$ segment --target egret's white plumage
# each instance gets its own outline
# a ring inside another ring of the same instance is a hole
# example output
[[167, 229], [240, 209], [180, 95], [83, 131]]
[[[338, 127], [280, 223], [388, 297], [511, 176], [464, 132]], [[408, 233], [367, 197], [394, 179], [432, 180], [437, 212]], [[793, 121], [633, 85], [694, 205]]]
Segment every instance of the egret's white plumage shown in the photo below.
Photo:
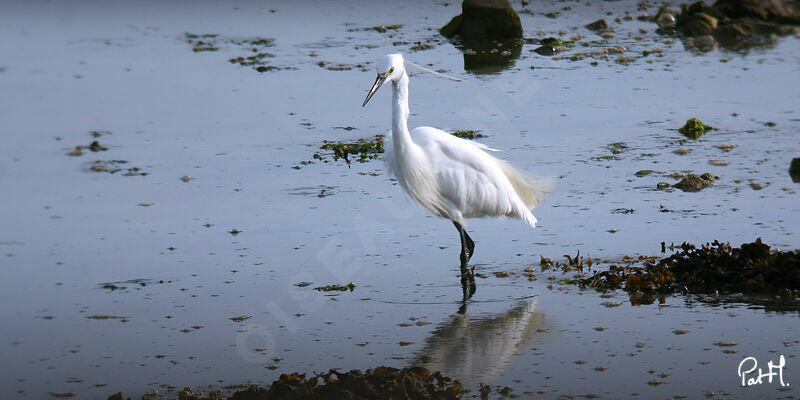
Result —
[[[388, 169], [410, 197], [436, 215], [454, 221], [462, 236], [462, 271], [472, 252], [472, 242], [462, 228], [466, 219], [493, 216], [509, 217], [521, 220], [533, 227], [537, 221], [531, 211], [551, 189], [550, 184], [530, 178], [487, 152], [495, 150], [431, 127], [419, 127], [409, 131], [407, 123], [409, 115], [409, 78], [405, 70], [404, 59], [400, 54], [390, 54], [385, 57], [378, 67], [378, 77], [364, 102], [364, 106], [383, 83], [391, 81], [393, 89], [391, 146], [387, 146], [386, 153]], [[468, 253], [463, 254], [468, 243]]]

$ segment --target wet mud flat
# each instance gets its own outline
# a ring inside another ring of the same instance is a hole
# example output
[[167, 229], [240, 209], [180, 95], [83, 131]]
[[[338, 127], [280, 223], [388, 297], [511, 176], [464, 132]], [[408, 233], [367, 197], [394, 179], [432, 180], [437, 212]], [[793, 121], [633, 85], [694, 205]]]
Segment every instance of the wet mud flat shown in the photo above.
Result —
[[[800, 47], [792, 23], [771, 17], [741, 21], [728, 10], [638, 2], [578, 2], [515, 5], [524, 32], [521, 41], [472, 44], [437, 32], [462, 10], [459, 3], [410, 3], [316, 4], [312, 12], [303, 4], [202, 4], [180, 9], [117, 5], [19, 3], [0, 14], [0, 51], [17, 55], [0, 63], [0, 97], [0, 185], [0, 351], [0, 398], [107, 398], [117, 392], [133, 398], [230, 397], [237, 391], [268, 392], [274, 384], [294, 392], [350, 379], [359, 384], [378, 376], [374, 388], [403, 382], [451, 397], [459, 381], [461, 398], [625, 398], [772, 398], [796, 396], [798, 328], [791, 269], [766, 267], [775, 259], [790, 266], [799, 242], [798, 157]], [[497, 155], [523, 170], [556, 180], [556, 192], [535, 210], [541, 224], [534, 230], [507, 221], [471, 220], [477, 292], [463, 303], [452, 226], [416, 210], [382, 168], [383, 141], [390, 125], [388, 96], [376, 95], [370, 110], [360, 108], [380, 56], [397, 50], [423, 66], [466, 79], [458, 84], [421, 73], [411, 77], [411, 126], [432, 125], [502, 151]], [[743, 386], [736, 367], [749, 356], [762, 368], [785, 357], [784, 380]], [[694, 269], [718, 258], [729, 261], [716, 270]], [[739, 34], [742, 46], [730, 46], [722, 29]]]

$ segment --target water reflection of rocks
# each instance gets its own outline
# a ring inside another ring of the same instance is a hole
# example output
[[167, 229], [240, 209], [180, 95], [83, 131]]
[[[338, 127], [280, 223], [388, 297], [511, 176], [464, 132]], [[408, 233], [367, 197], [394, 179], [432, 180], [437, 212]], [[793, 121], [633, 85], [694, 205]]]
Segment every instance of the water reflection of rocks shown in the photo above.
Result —
[[536, 338], [541, 338], [548, 333], [546, 317], [536, 309], [537, 298], [530, 298], [522, 301], [504, 313], [487, 317], [473, 317], [461, 312], [453, 314], [450, 320], [441, 324], [426, 341], [425, 346], [410, 365], [422, 366], [432, 371], [440, 371], [444, 375], [459, 379], [463, 382], [486, 382], [502, 373], [509, 365], [513, 357], [527, 344]]

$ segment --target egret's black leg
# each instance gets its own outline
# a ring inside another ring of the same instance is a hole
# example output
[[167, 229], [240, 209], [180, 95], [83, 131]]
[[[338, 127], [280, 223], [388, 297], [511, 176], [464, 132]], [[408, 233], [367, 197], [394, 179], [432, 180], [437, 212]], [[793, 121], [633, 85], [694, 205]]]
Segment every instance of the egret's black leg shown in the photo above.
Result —
[[[462, 269], [461, 281], [463, 294], [463, 302], [462, 306], [464, 311], [466, 310], [466, 303], [472, 296], [476, 290], [476, 285], [473, 273], [467, 273]], [[463, 313], [460, 308], [459, 313], [463, 314]]]
[[468, 274], [468, 263], [473, 253], [474, 249], [474, 243], [465, 230], [464, 230], [462, 225], [457, 222], [453, 221], [453, 223], [459, 232], [461, 241], [461, 252], [460, 256], [461, 266], [462, 275]]

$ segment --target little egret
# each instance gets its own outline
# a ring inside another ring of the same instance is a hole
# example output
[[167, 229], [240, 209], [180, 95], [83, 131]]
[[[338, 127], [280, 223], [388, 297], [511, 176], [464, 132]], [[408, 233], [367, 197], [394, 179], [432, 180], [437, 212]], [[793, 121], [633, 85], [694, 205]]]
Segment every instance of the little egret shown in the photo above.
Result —
[[451, 220], [459, 232], [461, 242], [460, 265], [463, 284], [466, 276], [472, 277], [472, 272], [468, 270], [468, 263], [474, 252], [474, 243], [464, 228], [466, 219], [490, 216], [509, 217], [521, 220], [534, 228], [537, 221], [531, 211], [552, 189], [547, 182], [535, 180], [517, 171], [509, 165], [486, 152], [495, 150], [452, 135], [439, 129], [424, 126], [409, 131], [407, 124], [409, 113], [409, 79], [405, 67], [406, 63], [425, 69], [404, 59], [401, 54], [389, 54], [377, 66], [378, 75], [362, 106], [366, 104], [384, 83], [391, 82], [393, 90], [392, 103], [392, 146], [387, 146], [386, 156], [389, 170], [410, 197], [437, 216]]

